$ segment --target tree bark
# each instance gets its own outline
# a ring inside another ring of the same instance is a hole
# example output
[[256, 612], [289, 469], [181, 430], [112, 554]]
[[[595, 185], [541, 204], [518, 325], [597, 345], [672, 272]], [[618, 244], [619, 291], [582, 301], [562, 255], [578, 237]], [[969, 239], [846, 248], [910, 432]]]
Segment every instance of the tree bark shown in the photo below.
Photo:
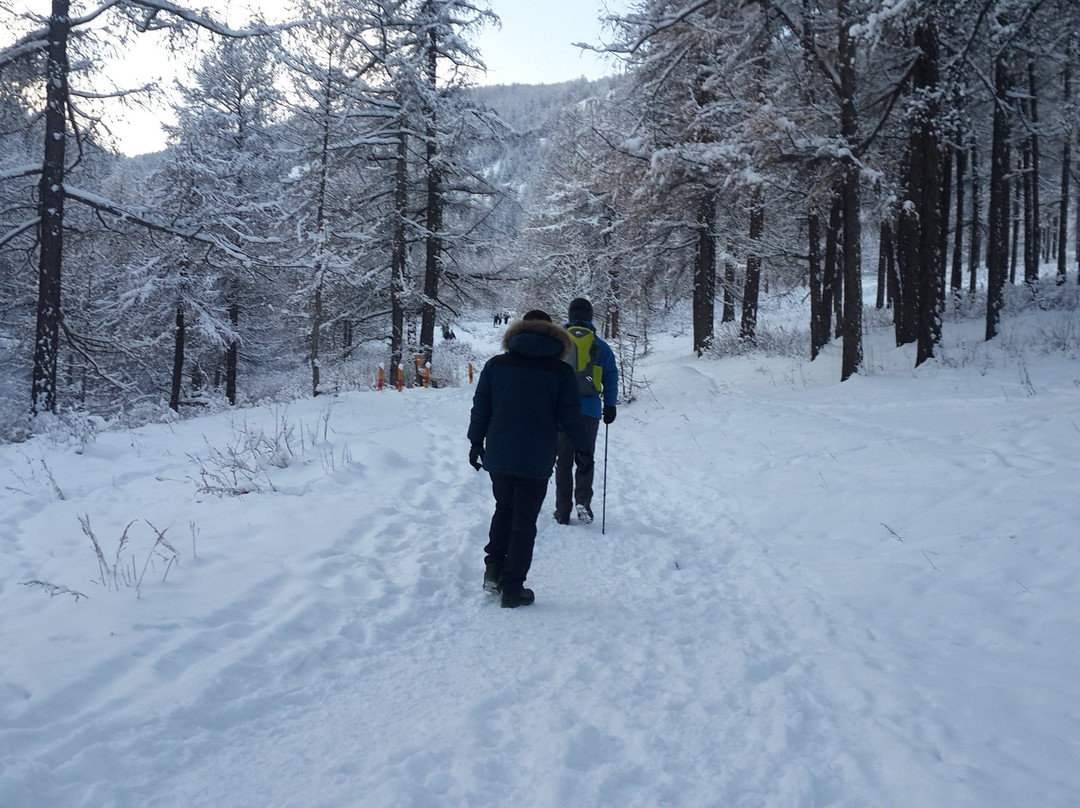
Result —
[[836, 192], [832, 197], [828, 226], [825, 237], [825, 247], [819, 317], [821, 345], [823, 348], [832, 338], [832, 329], [834, 304], [833, 300], [839, 293], [837, 279], [839, 272], [838, 262], [840, 221], [842, 213], [840, 193]]
[[391, 279], [391, 347], [390, 372], [394, 379], [403, 359], [405, 304], [405, 274], [407, 253], [406, 218], [408, 167], [407, 136], [403, 119], [397, 134], [393, 224]]
[[[429, 101], [427, 112], [426, 142], [426, 163], [427, 179], [424, 295], [421, 308], [420, 350], [425, 366], [432, 362], [438, 292], [441, 271], [442, 251], [443, 205], [442, 173], [438, 164], [437, 128], [435, 119], [436, 111]], [[435, 33], [433, 29], [428, 33], [427, 52], [427, 89], [433, 96], [437, 88], [437, 74], [438, 44]], [[418, 381], [421, 370], [417, 367]]]
[[1011, 248], [1008, 273], [1008, 280], [1009, 284], [1015, 284], [1020, 238], [1020, 229], [1022, 218], [1020, 197], [1027, 180], [1027, 173], [1026, 168], [1027, 162], [1025, 157], [1024, 169], [1020, 171], [1020, 180], [1013, 185], [1013, 197], [1011, 227], [1012, 231]]
[[37, 317], [31, 395], [31, 414], [57, 411], [57, 374], [60, 326], [62, 318], [61, 295], [61, 277], [62, 273], [66, 136], [65, 117], [69, 101], [67, 41], [70, 33], [69, 0], [53, 0], [49, 22], [46, 70], [46, 95], [44, 161], [39, 187], [39, 259]]
[[707, 189], [699, 199], [697, 215], [698, 229], [693, 288], [693, 349], [699, 357], [711, 347], [714, 334], [716, 262], [715, 233], [715, 224], [717, 200], [715, 190]]
[[[1057, 269], [1057, 281], [1060, 285], [1065, 282], [1067, 274], [1067, 251], [1066, 247], [1068, 231], [1068, 216], [1070, 199], [1071, 143], [1073, 133], [1070, 127], [1064, 134], [1062, 152], [1061, 197], [1059, 211], [1058, 232]], [[1063, 81], [1064, 85], [1063, 95], [1066, 105], [1072, 101], [1071, 79], [1071, 61], [1067, 58], [1064, 70]], [[1073, 55], [1074, 49], [1069, 47], [1069, 58]], [[1077, 240], [1080, 241], [1080, 232], [1077, 232]]]
[[749, 235], [750, 249], [747, 259], [747, 266], [742, 305], [740, 328], [740, 339], [751, 341], [756, 340], [756, 329], [759, 301], [761, 266], [761, 240], [764, 229], [764, 209], [759, 188], [755, 188], [751, 202]]
[[953, 245], [951, 274], [949, 287], [953, 293], [959, 292], [963, 285], [963, 243], [964, 223], [965, 187], [967, 168], [967, 150], [962, 146], [955, 150], [956, 181], [955, 202], [956, 209], [955, 216], [955, 229]]
[[887, 271], [888, 259], [888, 251], [891, 251], [891, 236], [887, 220], [882, 220], [879, 230], [879, 246], [877, 284], [875, 306], [878, 310], [885, 308], [887, 295], [888, 277]]
[[915, 31], [915, 47], [920, 54], [913, 76], [914, 87], [923, 97], [912, 138], [908, 194], [915, 207], [915, 226], [918, 238], [916, 271], [917, 295], [917, 336], [916, 367], [934, 356], [934, 347], [940, 340], [940, 310], [944, 257], [942, 234], [946, 195], [944, 188], [947, 169], [943, 164], [944, 151], [937, 122], [939, 105], [938, 98], [939, 73], [937, 33], [932, 23], [924, 23]]
[[319, 156], [320, 164], [315, 230], [318, 240], [316, 251], [314, 287], [312, 304], [311, 349], [312, 396], [317, 397], [320, 391], [321, 371], [320, 343], [324, 317], [323, 306], [323, 292], [325, 283], [328, 245], [327, 240], [328, 236], [326, 220], [327, 190], [329, 179], [329, 164], [331, 124], [329, 119], [333, 92], [327, 81], [325, 100], [326, 107], [321, 119], [322, 131], [322, 139]]
[[174, 411], [179, 412], [185, 354], [186, 328], [184, 306], [182, 301], [178, 301], [176, 306], [174, 340], [174, 350], [169, 407]]
[[231, 339], [226, 352], [225, 363], [226, 389], [226, 397], [230, 404], [235, 406], [237, 400], [238, 352], [238, 340], [235, 335], [238, 330], [240, 306], [236, 301], [229, 304], [228, 310], [230, 321], [234, 335]]
[[730, 259], [731, 251], [729, 248], [724, 264], [723, 302], [722, 315], [722, 322], [726, 323], [735, 321], [735, 293], [736, 275], [734, 262]]
[[971, 148], [971, 180], [972, 190], [971, 213], [971, 232], [969, 246], [969, 293], [975, 293], [977, 286], [977, 274], [980, 263], [982, 247], [981, 196], [981, 187], [977, 155], [977, 147], [973, 141]]
[[[841, 380], [846, 380], [859, 371], [862, 361], [862, 313], [860, 167], [854, 157], [847, 157], [844, 163], [841, 182], [843, 278], [844, 293], [842, 334], [843, 338]], [[858, 124], [856, 98], [856, 39], [852, 36], [848, 0], [838, 0], [837, 9], [840, 22], [838, 42], [841, 136], [853, 155], [857, 154]]]
[[997, 336], [1003, 300], [1009, 250], [1008, 209], [1010, 198], [1009, 178], [1010, 161], [1008, 107], [1012, 86], [1010, 72], [1004, 55], [999, 55], [995, 61], [995, 104], [994, 108], [989, 198], [987, 265], [988, 273], [986, 330], [985, 337], [987, 341]]
[[1027, 259], [1025, 266], [1025, 283], [1032, 288], [1036, 287], [1039, 281], [1041, 229], [1041, 211], [1039, 182], [1040, 178], [1040, 142], [1038, 132], [1039, 122], [1037, 96], [1037, 87], [1034, 61], [1028, 61], [1029, 93], [1029, 109], [1031, 126], [1030, 145], [1031, 160], [1029, 182], [1030, 194], [1028, 216], [1032, 244], [1030, 250], [1025, 251]]
[[934, 264], [937, 275], [934, 286], [936, 295], [935, 310], [938, 316], [944, 308], [945, 294], [948, 280], [947, 276], [949, 235], [948, 221], [952, 200], [952, 150], [944, 143], [940, 134], [935, 130], [935, 135], [938, 151], [938, 170], [939, 184], [938, 197], [935, 203], [937, 214], [936, 230], [938, 256]]
[[[909, 199], [901, 207], [897, 218], [895, 247], [897, 268], [896, 298], [894, 308], [894, 318], [896, 326], [896, 341], [898, 346], [909, 344], [916, 341], [918, 337], [919, 263], [919, 234], [918, 213]], [[905, 157], [905, 164], [915, 159], [914, 154], [910, 153]], [[910, 174], [911, 170], [909, 166], [905, 173]]]
[[810, 301], [810, 308], [811, 362], [815, 359], [828, 340], [823, 331], [822, 314], [823, 286], [820, 235], [820, 215], [815, 205], [811, 207], [808, 217], [808, 262]]
[[311, 353], [312, 391], [313, 397], [318, 397], [320, 390], [320, 340], [323, 317], [323, 287], [322, 274], [320, 269], [320, 277], [316, 284], [313, 297], [313, 315], [311, 337]]
[[890, 224], [886, 219], [882, 226], [882, 236], [887, 246], [883, 246], [886, 258], [887, 295], [890, 300], [893, 311], [895, 341], [898, 346], [904, 344], [901, 332], [901, 319], [898, 315], [901, 295], [895, 242]]

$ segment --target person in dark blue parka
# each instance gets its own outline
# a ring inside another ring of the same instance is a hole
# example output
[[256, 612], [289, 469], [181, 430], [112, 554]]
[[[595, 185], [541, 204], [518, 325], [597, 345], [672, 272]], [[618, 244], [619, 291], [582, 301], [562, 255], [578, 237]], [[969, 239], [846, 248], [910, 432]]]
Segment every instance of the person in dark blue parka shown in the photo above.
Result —
[[536, 533], [536, 521], [545, 497], [556, 457], [557, 435], [560, 428], [575, 445], [588, 452], [579, 461], [592, 463], [589, 435], [583, 421], [577, 380], [573, 370], [564, 360], [573, 346], [568, 333], [543, 312], [534, 309], [509, 327], [502, 341], [505, 352], [489, 360], [481, 372], [474, 395], [468, 432], [471, 465], [489, 471], [496, 504], [485, 549], [484, 589], [501, 592], [501, 605], [508, 608], [533, 603], [535, 593], [523, 586], [531, 564]]

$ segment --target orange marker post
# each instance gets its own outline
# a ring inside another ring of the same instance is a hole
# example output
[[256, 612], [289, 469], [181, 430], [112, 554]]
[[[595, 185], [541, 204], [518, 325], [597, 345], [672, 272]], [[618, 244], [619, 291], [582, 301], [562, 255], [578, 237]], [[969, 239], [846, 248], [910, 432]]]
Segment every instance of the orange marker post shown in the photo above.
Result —
[[403, 370], [402, 365], [399, 364], [397, 370], [397, 388], [399, 392], [403, 391]]
[[378, 366], [377, 386], [377, 390], [381, 391], [383, 389], [384, 381], [384, 369], [382, 365]]

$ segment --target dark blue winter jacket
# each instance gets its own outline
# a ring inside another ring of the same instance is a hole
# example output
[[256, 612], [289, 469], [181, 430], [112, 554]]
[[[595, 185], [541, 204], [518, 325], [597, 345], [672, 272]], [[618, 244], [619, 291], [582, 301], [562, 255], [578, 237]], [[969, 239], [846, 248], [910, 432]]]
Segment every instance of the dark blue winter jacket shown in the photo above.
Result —
[[557, 325], [540, 320], [514, 322], [503, 338], [504, 353], [489, 359], [481, 372], [474, 395], [468, 437], [471, 444], [485, 444], [483, 467], [491, 473], [522, 477], [546, 479], [551, 475], [556, 456], [557, 431], [560, 427], [577, 447], [588, 450], [593, 443], [583, 421], [575, 371], [563, 359], [573, 347], [568, 333]]

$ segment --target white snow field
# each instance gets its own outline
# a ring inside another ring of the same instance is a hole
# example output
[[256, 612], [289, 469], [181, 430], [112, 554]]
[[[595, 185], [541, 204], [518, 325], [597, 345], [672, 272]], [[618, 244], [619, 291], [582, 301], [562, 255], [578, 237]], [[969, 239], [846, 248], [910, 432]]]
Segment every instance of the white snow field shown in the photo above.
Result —
[[[605, 520], [583, 525], [558, 526], [545, 502], [530, 579], [537, 604], [506, 611], [481, 590], [482, 550], [493, 505], [488, 479], [467, 464], [470, 387], [353, 392], [100, 434], [85, 442], [40, 438], [0, 449], [0, 806], [7, 808], [350, 806], [397, 808], [438, 806], [812, 808], [1045, 808], [1080, 805], [1080, 354], [1074, 308], [1007, 316], [999, 339], [983, 344], [979, 322], [948, 326], [939, 358], [914, 369], [912, 347], [894, 348], [888, 328], [867, 334], [866, 373], [840, 384], [837, 343], [815, 362], [757, 354], [699, 360], [685, 334], [658, 333], [634, 372], [642, 384], [608, 431]], [[502, 329], [478, 323], [455, 329], [489, 355]], [[597, 453], [599, 490], [604, 467], [603, 428]]]

